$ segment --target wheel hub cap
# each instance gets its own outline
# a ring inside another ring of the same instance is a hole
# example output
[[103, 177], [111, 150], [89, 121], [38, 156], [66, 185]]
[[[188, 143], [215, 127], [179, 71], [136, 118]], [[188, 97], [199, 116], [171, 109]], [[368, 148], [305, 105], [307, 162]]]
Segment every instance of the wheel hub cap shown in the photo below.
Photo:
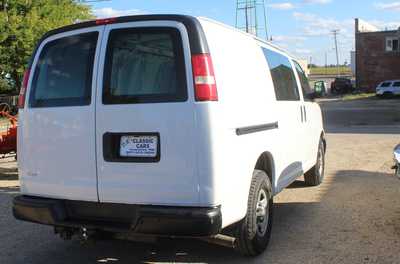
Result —
[[260, 236], [264, 236], [267, 230], [269, 217], [268, 210], [269, 205], [268, 201], [268, 197], [265, 191], [264, 190], [260, 190], [258, 197], [256, 208], [256, 224], [257, 234]]
[[320, 148], [318, 155], [318, 166], [319, 164], [318, 170], [319, 176], [322, 177], [324, 165], [324, 158], [322, 152], [322, 151]]

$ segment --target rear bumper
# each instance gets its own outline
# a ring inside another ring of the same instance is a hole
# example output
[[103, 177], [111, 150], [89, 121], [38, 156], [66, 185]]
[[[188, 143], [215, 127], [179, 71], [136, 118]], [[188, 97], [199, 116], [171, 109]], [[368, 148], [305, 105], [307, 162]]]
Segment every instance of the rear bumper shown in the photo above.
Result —
[[220, 207], [202, 208], [204, 207], [186, 207], [152, 206], [134, 205], [103, 203], [50, 199], [27, 196], [16, 196], [13, 202], [13, 213], [16, 219], [42, 224], [61, 227], [81, 228], [101, 230], [115, 232], [132, 232], [140, 234], [147, 234], [165, 236], [191, 236], [196, 237], [217, 235], [221, 231], [222, 221]]

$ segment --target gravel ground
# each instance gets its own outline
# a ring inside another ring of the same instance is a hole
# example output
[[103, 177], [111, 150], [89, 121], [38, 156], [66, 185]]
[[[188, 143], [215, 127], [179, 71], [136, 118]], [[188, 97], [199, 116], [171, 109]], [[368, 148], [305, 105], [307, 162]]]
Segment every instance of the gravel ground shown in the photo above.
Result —
[[[260, 257], [252, 259], [243, 258], [230, 249], [191, 240], [162, 240], [155, 244], [140, 244], [122, 241], [106, 241], [82, 245], [77, 241], [63, 241], [53, 235], [51, 228], [14, 220], [11, 214], [11, 200], [18, 190], [16, 164], [10, 157], [0, 162], [0, 263], [14, 264], [19, 263], [153, 263], [297, 263], [400, 263], [400, 181], [394, 177], [390, 168], [392, 164], [392, 149], [400, 141], [397, 117], [399, 101], [389, 101], [385, 106], [384, 101], [363, 100], [351, 102], [321, 102], [326, 118], [328, 146], [326, 176], [324, 183], [319, 187], [305, 187], [301, 178], [275, 198], [275, 207], [274, 226], [269, 250]], [[380, 113], [386, 121], [377, 120], [376, 112]]]

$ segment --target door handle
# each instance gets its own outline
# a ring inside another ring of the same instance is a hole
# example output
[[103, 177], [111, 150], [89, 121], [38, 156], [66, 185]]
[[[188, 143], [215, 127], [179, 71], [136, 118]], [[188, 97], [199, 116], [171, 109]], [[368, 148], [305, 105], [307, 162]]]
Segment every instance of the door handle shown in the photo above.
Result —
[[301, 122], [304, 123], [304, 119], [303, 106], [299, 107], [301, 108]]
[[307, 121], [307, 115], [306, 108], [303, 104], [303, 106], [301, 106], [301, 121], [302, 123], [306, 123]]

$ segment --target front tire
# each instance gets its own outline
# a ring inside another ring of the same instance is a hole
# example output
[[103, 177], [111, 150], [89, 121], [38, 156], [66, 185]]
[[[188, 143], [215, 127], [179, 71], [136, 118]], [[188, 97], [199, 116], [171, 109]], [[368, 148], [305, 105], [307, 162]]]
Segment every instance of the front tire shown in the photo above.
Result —
[[390, 99], [394, 97], [394, 94], [391, 92], [384, 92], [382, 96], [382, 98], [386, 99]]
[[255, 170], [253, 176], [248, 199], [247, 213], [245, 218], [238, 224], [236, 232], [236, 248], [242, 255], [249, 256], [256, 256], [264, 252], [268, 245], [270, 239], [272, 227], [273, 207], [273, 200], [271, 182], [267, 174], [263, 171], [259, 170]]
[[319, 143], [318, 151], [316, 165], [311, 169], [307, 172], [305, 173], [304, 177], [306, 185], [311, 186], [317, 186], [321, 184], [323, 182], [325, 170], [325, 148], [324, 143], [322, 137]]

